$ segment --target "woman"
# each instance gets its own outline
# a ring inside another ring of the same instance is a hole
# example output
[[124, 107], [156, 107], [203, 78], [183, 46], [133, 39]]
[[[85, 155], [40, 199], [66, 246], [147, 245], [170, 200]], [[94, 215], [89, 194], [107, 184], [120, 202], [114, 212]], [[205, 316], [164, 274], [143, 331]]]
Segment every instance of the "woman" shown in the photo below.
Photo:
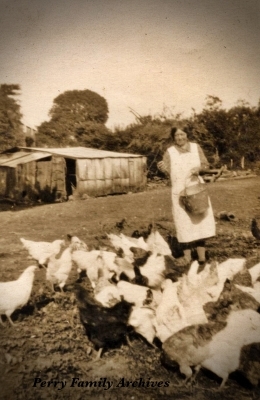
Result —
[[182, 244], [184, 254], [184, 258], [180, 260], [180, 265], [185, 266], [191, 262], [191, 249], [195, 247], [197, 251], [199, 263], [202, 266], [205, 262], [205, 239], [215, 235], [215, 222], [212, 207], [210, 201], [207, 211], [201, 215], [193, 215], [187, 212], [182, 204], [180, 199], [181, 193], [185, 188], [186, 185], [202, 179], [199, 175], [200, 171], [209, 167], [208, 162], [201, 148], [198, 144], [188, 141], [187, 134], [183, 130], [173, 127], [171, 130], [171, 134], [174, 144], [168, 148], [163, 157], [162, 161], [158, 163], [158, 167], [161, 171], [170, 175], [172, 190], [172, 202], [173, 218], [175, 225], [178, 242]]

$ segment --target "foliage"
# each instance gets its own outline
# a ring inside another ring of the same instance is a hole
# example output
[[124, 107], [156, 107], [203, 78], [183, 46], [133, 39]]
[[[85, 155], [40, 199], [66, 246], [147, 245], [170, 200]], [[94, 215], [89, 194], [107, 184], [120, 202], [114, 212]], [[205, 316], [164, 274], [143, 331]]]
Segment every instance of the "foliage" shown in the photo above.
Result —
[[88, 136], [93, 137], [93, 132], [98, 134], [99, 132], [108, 134], [108, 130], [104, 125], [108, 118], [108, 106], [106, 100], [101, 96], [96, 93], [89, 90], [73, 90], [71, 91], [67, 91], [61, 94], [54, 99], [54, 103], [49, 113], [51, 118], [50, 121], [44, 122], [38, 127], [37, 146], [61, 147], [66, 146], [75, 146], [84, 145], [84, 143], [89, 141]]
[[116, 151], [124, 151], [142, 154], [146, 156], [148, 160], [148, 176], [153, 176], [160, 173], [157, 169], [156, 164], [161, 158], [165, 150], [171, 143], [170, 134], [170, 130], [173, 125], [184, 128], [188, 134], [189, 139], [195, 141], [201, 145], [210, 163], [214, 167], [218, 167], [224, 163], [229, 163], [232, 158], [235, 166], [239, 166], [242, 157], [251, 162], [260, 160], [260, 101], [257, 107], [250, 107], [247, 103], [242, 100], [238, 101], [237, 105], [229, 110], [225, 110], [222, 106], [222, 102], [217, 96], [207, 96], [205, 106], [201, 113], [196, 114], [194, 110], [193, 115], [187, 119], [181, 118], [181, 114], [176, 114], [166, 115], [167, 110], [154, 117], [150, 116], [141, 116], [135, 112], [136, 122], [123, 129], [116, 128], [114, 142]]
[[2, 84], [0, 87], [0, 150], [3, 151], [9, 148], [25, 144], [24, 143], [24, 140], [21, 121], [22, 115], [20, 111], [20, 106], [17, 101], [13, 96], [17, 96], [20, 89], [20, 86], [16, 84]]
[[50, 146], [81, 146], [92, 147], [107, 150], [145, 155], [148, 162], [148, 178], [161, 173], [157, 170], [157, 162], [162, 159], [163, 154], [172, 141], [170, 137], [170, 128], [175, 125], [186, 129], [190, 140], [194, 140], [201, 145], [212, 167], [218, 167], [224, 163], [234, 162], [234, 166], [239, 166], [243, 156], [247, 162], [260, 161], [260, 101], [257, 107], [252, 107], [243, 100], [239, 100], [235, 106], [228, 110], [224, 109], [220, 97], [208, 95], [203, 109], [199, 114], [194, 111], [190, 118], [182, 118], [182, 114], [175, 114], [165, 106], [163, 111], [154, 116], [148, 115], [142, 116], [135, 111], [131, 109], [129, 110], [135, 115], [136, 121], [124, 128], [116, 127], [112, 133], [105, 125], [108, 113], [107, 101], [97, 94], [88, 90], [80, 91], [74, 90], [62, 94], [57, 97], [50, 112], [51, 118], [49, 122], [44, 122], [39, 128], [37, 145]]
[[162, 159], [163, 154], [171, 142], [169, 135], [170, 127], [176, 122], [177, 116], [175, 120], [173, 119], [170, 120], [159, 117], [143, 116], [136, 115], [136, 123], [129, 125], [126, 129], [122, 130], [118, 128], [115, 131], [116, 144], [115, 151], [121, 151], [131, 153], [144, 155], [147, 157], [148, 177], [152, 177], [159, 172], [156, 165], [158, 161]]
[[243, 156], [250, 161], [260, 160], [260, 148], [259, 144], [260, 134], [260, 111], [259, 107], [251, 107], [243, 101], [239, 101], [237, 105], [229, 110], [223, 109], [221, 100], [212, 96], [208, 96], [208, 100], [205, 107], [200, 114], [195, 114], [191, 122], [193, 126], [199, 125], [207, 134], [208, 141], [204, 138], [201, 143], [204, 148], [210, 143], [223, 162], [227, 162], [233, 159], [237, 165]]

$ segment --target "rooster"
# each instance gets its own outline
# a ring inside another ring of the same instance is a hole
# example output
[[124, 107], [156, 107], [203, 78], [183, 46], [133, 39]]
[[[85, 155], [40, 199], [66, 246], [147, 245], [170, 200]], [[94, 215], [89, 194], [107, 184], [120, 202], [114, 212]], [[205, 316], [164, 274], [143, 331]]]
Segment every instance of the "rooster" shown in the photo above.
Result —
[[14, 324], [11, 318], [12, 313], [17, 309], [26, 305], [30, 297], [32, 289], [34, 277], [35, 270], [37, 269], [37, 266], [29, 266], [22, 273], [17, 280], [6, 282], [0, 282], [0, 322], [3, 323], [1, 315], [5, 314], [12, 326]]
[[130, 329], [128, 322], [129, 316], [132, 308], [131, 304], [123, 300], [110, 308], [105, 308], [98, 302], [94, 298], [86, 289], [79, 285], [76, 285], [75, 292], [78, 304], [79, 313], [81, 322], [86, 330], [86, 334], [90, 340], [98, 350], [98, 352], [95, 360], [98, 360], [102, 356], [102, 351], [109, 348], [113, 348], [121, 344], [126, 339]]
[[24, 248], [28, 251], [30, 256], [39, 263], [40, 266], [45, 266], [49, 257], [57, 255], [61, 251], [61, 247], [65, 245], [65, 241], [63, 240], [55, 240], [52, 242], [39, 242], [35, 241], [27, 240], [23, 238], [19, 238], [22, 243]]

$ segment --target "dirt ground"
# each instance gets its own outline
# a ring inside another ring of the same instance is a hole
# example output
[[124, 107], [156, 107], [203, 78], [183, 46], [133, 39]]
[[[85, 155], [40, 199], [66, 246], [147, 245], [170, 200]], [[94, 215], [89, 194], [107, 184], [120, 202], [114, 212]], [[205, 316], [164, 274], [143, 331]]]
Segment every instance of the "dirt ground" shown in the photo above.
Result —
[[[4, 326], [0, 326], [0, 399], [136, 399], [240, 399], [260, 399], [260, 388], [252, 388], [234, 377], [230, 377], [223, 391], [218, 391], [219, 379], [201, 371], [195, 384], [191, 386], [182, 385], [183, 378], [178, 371], [164, 367], [161, 362], [161, 352], [159, 348], [153, 348], [138, 337], [132, 338], [133, 348], [125, 344], [121, 348], [105, 352], [99, 361], [93, 362], [95, 353], [85, 334], [79, 319], [73, 291], [73, 283], [77, 278], [76, 270], [72, 271], [64, 294], [57, 292], [53, 295], [45, 278], [45, 269], [40, 269], [36, 271], [32, 294], [28, 305], [21, 310], [17, 310], [12, 317], [16, 325], [12, 328], [5, 319]], [[175, 235], [171, 214], [170, 187], [163, 186], [139, 193], [72, 201], [64, 203], [34, 206], [22, 210], [10, 204], [5, 206], [5, 211], [0, 212], [1, 223], [0, 248], [0, 282], [16, 279], [25, 268], [35, 263], [28, 259], [19, 239], [24, 238], [37, 241], [49, 241], [65, 238], [68, 233], [76, 235], [83, 240], [93, 249], [107, 244], [106, 233], [119, 232], [118, 223], [125, 219], [123, 234], [130, 235], [135, 229], [145, 229], [151, 221], [165, 238], [168, 234]], [[250, 231], [250, 223], [253, 216], [260, 220], [260, 177], [245, 179], [224, 181], [208, 184], [215, 216], [222, 211], [231, 212], [236, 217], [231, 221], [217, 220], [217, 235], [208, 241], [207, 249], [210, 259], [221, 261], [231, 257], [247, 257], [249, 267], [259, 262], [260, 250]], [[95, 380], [99, 387], [71, 387], [73, 377], [83, 381]], [[41, 387], [40, 383], [51, 381], [67, 382], [62, 390], [60, 386]], [[122, 387], [123, 377], [125, 381], [137, 381], [136, 387]], [[109, 390], [105, 390], [109, 380], [114, 384]], [[145, 388], [140, 383], [140, 377], [144, 381]], [[35, 378], [40, 378], [42, 382], [36, 383]]]

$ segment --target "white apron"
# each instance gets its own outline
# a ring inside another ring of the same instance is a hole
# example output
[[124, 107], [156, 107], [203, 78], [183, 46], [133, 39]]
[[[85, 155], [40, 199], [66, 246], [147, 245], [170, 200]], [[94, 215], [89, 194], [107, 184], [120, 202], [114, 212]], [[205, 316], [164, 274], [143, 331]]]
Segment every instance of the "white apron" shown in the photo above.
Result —
[[[172, 204], [173, 220], [175, 224], [177, 238], [180, 243], [188, 243], [194, 241], [211, 237], [215, 235], [215, 221], [211, 203], [209, 200], [209, 207], [205, 214], [194, 216], [186, 212], [180, 201], [180, 192], [184, 190], [187, 177], [190, 176], [190, 170], [201, 165], [197, 144], [195, 143], [190, 143], [190, 151], [182, 153], [180, 152], [173, 146], [167, 150], [170, 156], [171, 166], [171, 170], [172, 200]], [[201, 177], [199, 177], [201, 181], [203, 181]]]

